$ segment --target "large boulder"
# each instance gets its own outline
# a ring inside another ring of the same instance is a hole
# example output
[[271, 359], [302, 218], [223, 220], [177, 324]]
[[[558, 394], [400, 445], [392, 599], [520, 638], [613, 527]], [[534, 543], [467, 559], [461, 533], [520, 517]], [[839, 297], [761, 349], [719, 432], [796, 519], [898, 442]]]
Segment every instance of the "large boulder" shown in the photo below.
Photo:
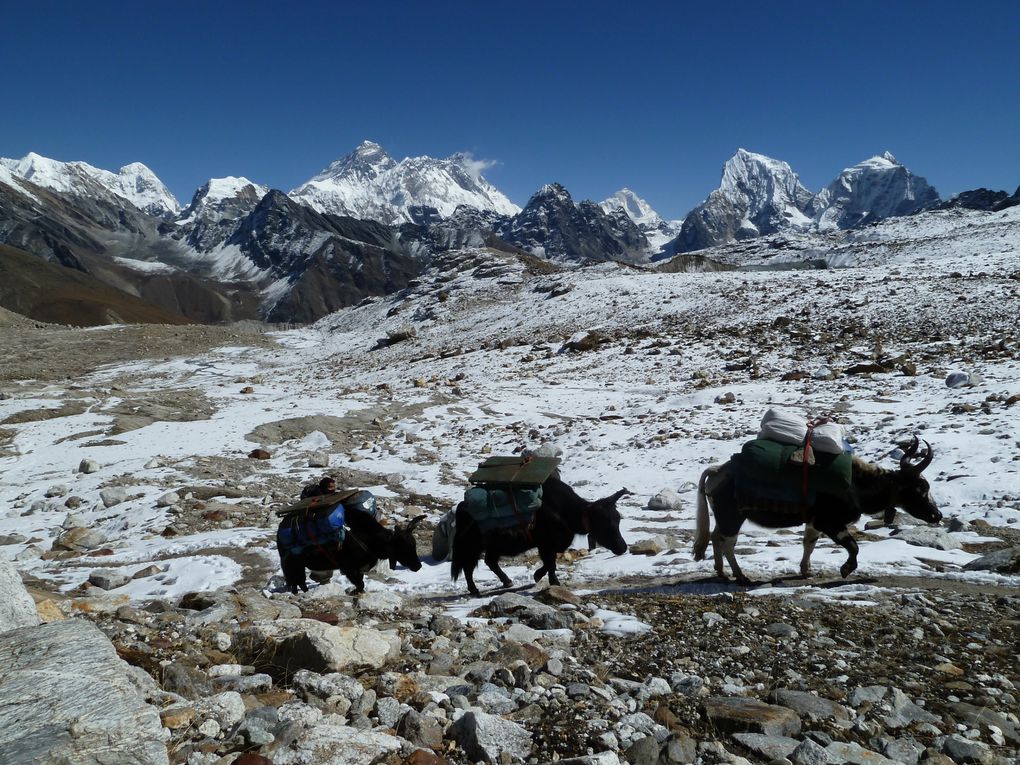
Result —
[[77, 765], [166, 765], [169, 761], [158, 711], [146, 702], [136, 671], [119, 657], [109, 639], [89, 621], [73, 619], [31, 627], [23, 627], [0, 634], [0, 763], [68, 762]]
[[518, 723], [474, 709], [466, 712], [450, 727], [449, 734], [461, 747], [473, 762], [482, 761], [493, 764], [501, 762], [501, 754], [506, 753], [513, 762], [525, 759], [530, 754], [532, 747], [532, 734]]
[[964, 565], [964, 570], [990, 571], [1002, 574], [1015, 574], [1020, 573], [1020, 545], [1009, 548], [997, 550], [982, 556]]
[[302, 669], [325, 674], [363, 669], [379, 669], [399, 654], [401, 638], [394, 632], [385, 632], [366, 628], [333, 626], [317, 620], [300, 618], [258, 623], [241, 632], [237, 641], [242, 653], [247, 650], [254, 665], [286, 674]]
[[362, 730], [344, 725], [323, 724], [314, 727], [299, 738], [291, 747], [274, 749], [271, 761], [276, 765], [308, 765], [312, 763], [320, 765], [359, 765], [384, 761], [387, 756], [400, 751], [401, 743], [397, 737], [382, 732]]
[[20, 627], [39, 625], [40, 619], [34, 601], [28, 593], [17, 570], [9, 563], [5, 561], [0, 561], [0, 633]]

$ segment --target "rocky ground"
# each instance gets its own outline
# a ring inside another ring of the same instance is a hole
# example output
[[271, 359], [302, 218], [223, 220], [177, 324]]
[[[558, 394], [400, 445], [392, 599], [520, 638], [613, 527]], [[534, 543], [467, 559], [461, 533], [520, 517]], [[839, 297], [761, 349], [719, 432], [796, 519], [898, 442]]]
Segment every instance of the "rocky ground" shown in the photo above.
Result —
[[[1020, 723], [1016, 715], [1020, 678], [1020, 588], [1006, 588], [990, 593], [973, 586], [919, 582], [861, 582], [842, 597], [759, 595], [740, 589], [705, 597], [706, 582], [677, 582], [602, 590], [582, 597], [563, 588], [498, 594], [464, 621], [447, 615], [450, 598], [411, 600], [381, 588], [354, 599], [339, 578], [330, 585], [296, 596], [239, 588], [137, 607], [84, 597], [61, 599], [36, 591], [39, 612], [54, 623], [7, 632], [0, 642], [37, 641], [42, 629], [77, 623], [75, 643], [95, 657], [97, 636], [81, 631], [88, 622], [97, 625], [123, 660], [146, 673], [131, 680], [158, 713], [159, 723], [149, 720], [148, 738], [165, 743], [172, 763], [468, 763], [551, 762], [579, 756], [593, 763], [978, 763], [1017, 763], [1020, 750]], [[648, 631], [608, 635], [603, 628], [622, 613], [646, 624]], [[82, 659], [76, 654], [63, 657], [70, 665]]]

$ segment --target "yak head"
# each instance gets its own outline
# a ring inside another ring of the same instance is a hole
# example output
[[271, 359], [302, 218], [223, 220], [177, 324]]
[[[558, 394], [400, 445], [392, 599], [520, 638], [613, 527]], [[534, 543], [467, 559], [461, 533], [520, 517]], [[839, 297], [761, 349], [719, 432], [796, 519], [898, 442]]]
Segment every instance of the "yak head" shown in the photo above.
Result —
[[933, 450], [929, 443], [925, 441], [926, 451], [922, 454], [919, 462], [911, 462], [917, 455], [919, 444], [916, 435], [909, 446], [905, 449], [900, 461], [900, 470], [896, 473], [897, 489], [897, 499], [896, 504], [912, 516], [932, 524], [938, 524], [943, 517], [931, 496], [928, 482], [922, 475], [922, 471], [929, 466], [933, 458]]
[[393, 532], [388, 545], [390, 569], [396, 569], [398, 563], [402, 564], [411, 571], [419, 571], [422, 565], [417, 552], [416, 544], [413, 533], [414, 529], [426, 516], [422, 515], [413, 519], [405, 526], [398, 526]]
[[610, 496], [590, 503], [586, 511], [588, 526], [588, 533], [592, 535], [598, 543], [617, 555], [627, 552], [628, 546], [620, 532], [621, 517], [615, 503], [623, 496], [631, 493], [627, 490], [623, 489]]

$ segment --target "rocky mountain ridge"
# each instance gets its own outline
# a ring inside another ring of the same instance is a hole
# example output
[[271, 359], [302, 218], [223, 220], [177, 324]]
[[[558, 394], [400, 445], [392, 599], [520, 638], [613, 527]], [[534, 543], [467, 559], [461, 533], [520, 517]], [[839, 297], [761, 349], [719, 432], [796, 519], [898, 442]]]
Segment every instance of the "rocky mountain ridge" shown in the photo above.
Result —
[[[700, 270], [718, 261], [728, 265], [766, 265], [782, 261], [848, 265], [851, 257], [830, 256], [887, 213], [899, 215], [935, 193], [888, 155], [849, 169], [822, 193], [812, 198], [786, 163], [741, 150], [726, 164], [721, 187], [677, 229], [678, 222], [664, 221], [642, 199], [626, 188], [599, 204], [576, 200], [558, 183], [542, 187], [520, 211], [495, 192], [479, 173], [482, 165], [461, 154], [444, 161], [421, 157], [396, 162], [376, 144], [366, 142], [288, 196], [243, 178], [210, 179], [183, 210], [143, 165], [129, 165], [118, 175], [77, 163], [61, 163], [36, 156], [0, 162], [0, 242], [82, 272], [133, 297], [153, 301], [156, 308], [196, 321], [228, 321], [252, 318], [286, 322], [314, 320], [329, 311], [403, 286], [437, 255], [457, 248], [484, 246], [531, 254], [562, 265], [612, 260], [638, 264], [697, 249], [699, 261], [673, 261], [669, 267]], [[984, 204], [961, 197], [956, 206], [1002, 210], [1012, 198], [1000, 192]], [[359, 216], [339, 215], [324, 208], [358, 208]], [[722, 251], [702, 250], [704, 243], [718, 241]], [[49, 317], [73, 314], [59, 310], [45, 312]], [[39, 284], [39, 301], [46, 300], [47, 289]]]
[[889, 218], [907, 215], [932, 207], [939, 201], [938, 193], [922, 178], [913, 174], [888, 151], [844, 170], [835, 180], [817, 194], [810, 193], [787, 163], [740, 149], [724, 166], [720, 186], [684, 219], [679, 235], [668, 247], [675, 252], [687, 252], [778, 233], [820, 232], [853, 229]]

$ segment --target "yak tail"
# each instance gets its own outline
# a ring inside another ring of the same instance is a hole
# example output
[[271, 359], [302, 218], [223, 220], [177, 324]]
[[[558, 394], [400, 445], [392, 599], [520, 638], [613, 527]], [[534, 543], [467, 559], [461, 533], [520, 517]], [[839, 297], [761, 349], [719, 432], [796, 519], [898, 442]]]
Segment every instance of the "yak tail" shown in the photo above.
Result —
[[451, 577], [453, 581], [457, 581], [462, 570], [462, 564], [454, 557], [451, 561]]
[[698, 492], [696, 522], [696, 527], [693, 548], [694, 560], [699, 561], [704, 559], [710, 537], [709, 527], [710, 523], [708, 501], [705, 485], [708, 478], [720, 470], [720, 466], [714, 466], [704, 470], [698, 485]]

